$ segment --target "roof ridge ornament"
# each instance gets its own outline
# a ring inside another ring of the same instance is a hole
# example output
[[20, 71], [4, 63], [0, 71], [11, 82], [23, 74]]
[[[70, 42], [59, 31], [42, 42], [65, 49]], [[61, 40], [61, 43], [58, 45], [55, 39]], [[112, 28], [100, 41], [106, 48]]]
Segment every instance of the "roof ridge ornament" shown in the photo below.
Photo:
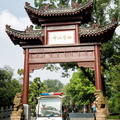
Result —
[[30, 6], [30, 3], [26, 2], [25, 1], [25, 6]]
[[12, 27], [10, 25], [6, 25], [6, 29], [10, 29]]
[[47, 10], [49, 9], [50, 5], [50, 3], [45, 4], [42, 8], [42, 10], [46, 11]]
[[71, 1], [71, 6], [73, 9], [81, 6], [79, 5], [81, 4], [76, 3], [78, 2]]
[[33, 31], [33, 25], [30, 25], [30, 27], [27, 26], [25, 30], [26, 33], [28, 33], [32, 31]]
[[100, 26], [100, 24], [96, 22], [92, 22], [91, 25], [92, 29], [98, 29]]

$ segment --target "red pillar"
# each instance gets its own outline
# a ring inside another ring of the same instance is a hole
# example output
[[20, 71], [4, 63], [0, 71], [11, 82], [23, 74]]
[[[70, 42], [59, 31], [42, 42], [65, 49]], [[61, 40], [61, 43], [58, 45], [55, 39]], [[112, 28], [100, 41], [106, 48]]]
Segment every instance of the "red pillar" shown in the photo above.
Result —
[[101, 69], [100, 56], [100, 46], [96, 45], [95, 48], [95, 83], [96, 89], [103, 90], [102, 83], [101, 73]]
[[24, 73], [23, 86], [23, 94], [22, 103], [24, 104], [28, 104], [28, 95], [29, 81], [29, 51], [30, 50], [26, 49], [24, 51]]

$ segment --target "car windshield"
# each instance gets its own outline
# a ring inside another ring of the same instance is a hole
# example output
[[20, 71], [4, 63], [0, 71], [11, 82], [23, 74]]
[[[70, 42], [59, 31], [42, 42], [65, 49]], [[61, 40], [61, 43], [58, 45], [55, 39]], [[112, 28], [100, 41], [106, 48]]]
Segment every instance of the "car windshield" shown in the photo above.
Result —
[[61, 116], [61, 99], [59, 98], [41, 98], [38, 102], [38, 107], [39, 115], [42, 116], [50, 116], [48, 117], [53, 116]]

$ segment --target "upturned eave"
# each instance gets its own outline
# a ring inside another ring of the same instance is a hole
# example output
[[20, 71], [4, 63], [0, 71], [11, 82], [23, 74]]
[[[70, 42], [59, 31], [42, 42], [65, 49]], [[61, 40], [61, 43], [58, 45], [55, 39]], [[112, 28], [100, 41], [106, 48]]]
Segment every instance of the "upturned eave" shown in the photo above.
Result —
[[31, 6], [29, 5], [31, 4], [27, 3], [26, 2], [25, 9], [29, 17], [33, 24], [41, 25], [43, 23], [48, 23], [58, 21], [56, 22], [61, 21], [61, 22], [64, 21], [62, 22], [69, 21], [77, 21], [79, 20], [82, 24], [84, 23], [88, 23], [90, 21], [92, 12], [93, 5], [93, 1], [90, 1], [86, 3], [83, 5], [78, 6], [80, 7], [72, 8], [73, 7], [67, 8], [58, 8], [45, 10], [41, 9], [38, 9]]
[[116, 21], [112, 21], [112, 22], [104, 26], [94, 25], [96, 24], [94, 24], [89, 27], [80, 27], [80, 33], [79, 34], [81, 42], [98, 42], [105, 43], [112, 39], [113, 35], [118, 24], [118, 22]]
[[[116, 21], [113, 22], [105, 26], [99, 27], [101, 26], [95, 27], [95, 25], [91, 25], [90, 27], [81, 27], [80, 25], [79, 30], [79, 41], [80, 45], [82, 43], [105, 43], [112, 39], [112, 37], [118, 24]], [[6, 31], [12, 42], [16, 45], [24, 46], [33, 45], [44, 45], [45, 41], [44, 42], [44, 37], [43, 30], [30, 30], [29, 31], [30, 27], [26, 28], [25, 31], [20, 31], [12, 29], [10, 26], [6, 25]]]
[[28, 29], [27, 27], [24, 31], [20, 31], [13, 29], [8, 25], [6, 25], [6, 32], [10, 38], [12, 42], [16, 45], [21, 45], [19, 46], [26, 45], [39, 45], [37, 44], [42, 45], [43, 45], [43, 39], [44, 35], [43, 34], [43, 30], [28, 30]]

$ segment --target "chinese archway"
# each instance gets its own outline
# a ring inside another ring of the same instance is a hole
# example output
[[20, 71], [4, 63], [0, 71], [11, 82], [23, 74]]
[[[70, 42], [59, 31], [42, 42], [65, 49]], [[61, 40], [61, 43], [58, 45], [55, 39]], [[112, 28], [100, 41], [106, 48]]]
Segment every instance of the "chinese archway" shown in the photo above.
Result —
[[12, 41], [15, 45], [18, 45], [23, 48], [24, 52], [24, 71], [23, 92], [23, 104], [28, 104], [28, 95], [29, 77], [29, 73], [32, 72], [37, 69], [44, 68], [45, 64], [50, 63], [68, 63], [75, 62], [77, 63], [79, 67], [85, 67], [89, 68], [94, 71], [95, 75], [95, 85], [97, 90], [103, 90], [102, 86], [100, 58], [100, 54], [101, 44], [107, 42], [112, 39], [113, 34], [117, 26], [117, 22], [113, 21], [109, 24], [105, 26], [101, 26], [97, 23], [92, 23], [88, 26], [84, 27], [83, 24], [88, 23], [91, 21], [92, 11], [93, 5], [93, 1], [90, 1], [82, 5], [78, 5], [78, 4], [73, 2], [71, 7], [67, 8], [57, 8], [53, 9], [50, 8], [50, 4], [46, 4], [43, 8], [39, 9], [38, 9], [31, 7], [29, 3], [25, 3], [25, 9], [32, 23], [35, 25], [41, 26], [41, 29], [34, 30], [32, 24], [29, 28], [28, 25], [24, 31], [20, 31], [12, 29], [10, 25], [6, 25], [6, 31], [8, 35]]

